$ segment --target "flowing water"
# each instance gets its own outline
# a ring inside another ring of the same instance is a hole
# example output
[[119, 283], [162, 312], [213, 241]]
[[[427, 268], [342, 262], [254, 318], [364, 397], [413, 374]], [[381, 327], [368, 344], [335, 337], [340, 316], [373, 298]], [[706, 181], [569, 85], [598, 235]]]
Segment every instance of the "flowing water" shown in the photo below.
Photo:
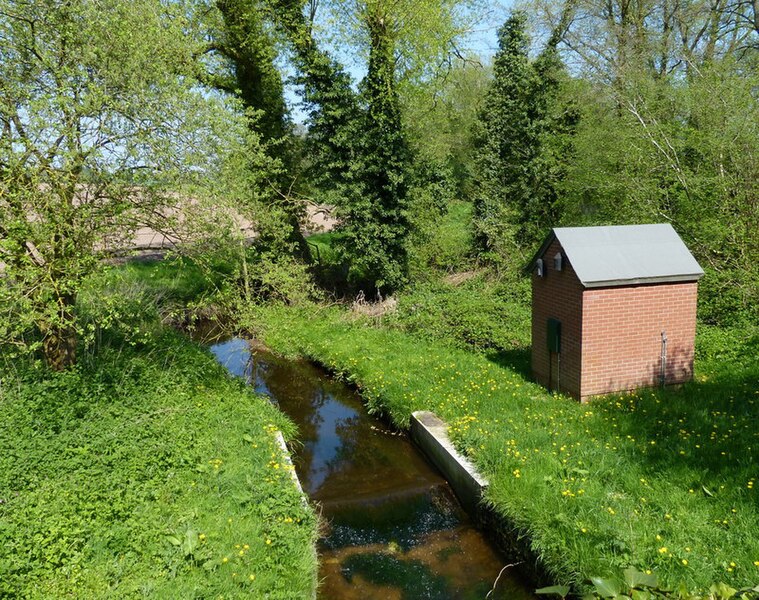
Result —
[[[319, 545], [321, 567], [319, 597], [328, 600], [371, 599], [394, 600], [441, 599], [484, 599], [507, 561], [475, 527], [456, 500], [447, 483], [404, 435], [390, 431], [379, 421], [369, 416], [357, 394], [306, 361], [288, 361], [252, 347], [245, 340], [234, 339], [211, 346], [212, 353], [232, 374], [246, 378], [258, 393], [267, 395], [298, 425], [301, 444], [293, 448], [295, 469], [307, 495], [318, 505], [326, 523]], [[502, 574], [490, 598], [534, 599], [530, 589], [509, 569]]]

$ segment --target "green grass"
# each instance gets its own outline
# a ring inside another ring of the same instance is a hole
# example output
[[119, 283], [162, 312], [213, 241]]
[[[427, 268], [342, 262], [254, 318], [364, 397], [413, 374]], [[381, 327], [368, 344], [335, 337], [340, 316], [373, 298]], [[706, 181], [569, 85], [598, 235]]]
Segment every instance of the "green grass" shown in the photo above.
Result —
[[292, 438], [295, 427], [265, 399], [257, 396], [240, 381], [231, 379], [206, 349], [162, 328], [155, 318], [156, 306], [143, 306], [145, 287], [174, 298], [192, 298], [198, 290], [196, 276], [158, 264], [151, 266], [130, 265], [125, 273], [109, 273], [106, 281], [128, 283], [128, 289], [101, 289], [99, 297], [86, 299], [90, 318], [97, 323], [99, 301], [114, 295], [109, 311], [118, 313], [120, 321], [100, 333], [96, 348], [83, 352], [77, 369], [63, 374], [49, 373], [33, 362], [0, 362], [0, 536], [0, 598], [307, 598], [316, 584], [316, 517], [296, 489], [274, 433], [277, 428]]
[[701, 328], [698, 339], [697, 380], [679, 389], [651, 390], [602, 398], [584, 406], [569, 398], [552, 396], [508, 366], [508, 355], [497, 360], [398, 331], [371, 327], [334, 309], [293, 310], [269, 307], [253, 317], [266, 325], [265, 341], [280, 351], [303, 354], [325, 365], [359, 386], [370, 410], [389, 415], [400, 427], [406, 427], [412, 410], [431, 409], [448, 421], [455, 444], [471, 458], [491, 481], [486, 500], [527, 538], [532, 550], [559, 583], [571, 583], [580, 589], [589, 576], [618, 577], [626, 566], [657, 573], [666, 586], [683, 583], [688, 589], [705, 589], [719, 580], [737, 586], [759, 583], [759, 433], [758, 356], [759, 330], [729, 331]]
[[413, 280], [428, 279], [434, 271], [449, 272], [465, 270], [471, 267], [472, 230], [471, 225], [473, 208], [471, 203], [462, 201], [453, 201], [448, 204], [444, 215], [430, 214], [426, 215], [427, 222], [420, 223], [419, 239], [411, 246], [411, 274]]

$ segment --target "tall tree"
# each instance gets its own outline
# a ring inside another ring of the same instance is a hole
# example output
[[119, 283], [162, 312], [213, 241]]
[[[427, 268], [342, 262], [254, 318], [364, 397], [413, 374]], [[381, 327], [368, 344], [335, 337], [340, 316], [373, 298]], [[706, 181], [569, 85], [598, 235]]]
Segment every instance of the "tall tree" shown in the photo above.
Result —
[[487, 93], [477, 135], [480, 173], [478, 190], [476, 194], [474, 220], [476, 239], [481, 249], [493, 252], [499, 260], [515, 253], [519, 256], [545, 235], [546, 229], [558, 221], [559, 186], [564, 176], [561, 159], [571, 149], [571, 135], [578, 115], [572, 106], [561, 101], [559, 90], [565, 75], [563, 66], [556, 49], [556, 38], [552, 36], [544, 50], [534, 62], [529, 59], [529, 39], [525, 31], [526, 13], [515, 12], [499, 31], [499, 49], [494, 60], [494, 79]]
[[0, 276], [0, 338], [4, 343], [41, 348], [51, 368], [63, 369], [75, 363], [79, 324], [76, 313], [77, 295], [84, 279], [100, 267], [104, 248], [129, 238], [133, 228], [163, 206], [173, 204], [180, 184], [203, 183], [211, 174], [228, 140], [231, 144], [238, 130], [232, 114], [217, 100], [193, 86], [193, 56], [197, 48], [181, 7], [152, 0], [113, 0], [55, 3], [44, 0], [1, 0], [0, 5], [0, 260], [3, 264]]
[[205, 48], [205, 59], [206, 72], [200, 76], [209, 85], [232, 95], [241, 100], [250, 114], [249, 125], [262, 141], [269, 155], [281, 163], [283, 168], [277, 169], [269, 184], [271, 188], [270, 201], [272, 213], [281, 215], [281, 225], [285, 230], [291, 253], [307, 262], [311, 260], [309, 247], [302, 233], [302, 224], [305, 217], [305, 204], [298, 194], [298, 162], [294, 148], [292, 126], [284, 97], [284, 87], [282, 75], [276, 64], [279, 52], [277, 30], [273, 21], [277, 16], [270, 3], [263, 0], [215, 0], [212, 6], [202, 7], [211, 40]]
[[476, 191], [474, 208], [475, 241], [481, 249], [502, 257], [514, 252], [516, 240], [512, 225], [517, 219], [513, 206], [528, 199], [529, 190], [525, 176], [535, 155], [536, 140], [530, 125], [529, 95], [534, 83], [534, 74], [528, 57], [529, 39], [525, 31], [526, 13], [515, 11], [498, 31], [498, 50], [494, 58], [492, 83], [487, 92], [475, 137], [480, 172], [476, 178]]
[[255, 0], [216, 0], [215, 4], [222, 18], [221, 30], [215, 32], [211, 48], [226, 57], [231, 63], [229, 72], [215, 73], [214, 83], [221, 89], [237, 95], [246, 106], [258, 113], [253, 125], [264, 141], [281, 141], [289, 131], [287, 108], [284, 99], [284, 87], [281, 74], [275, 63], [277, 56], [274, 37], [266, 22], [267, 10], [264, 4]]
[[274, 4], [279, 15], [279, 21], [294, 46], [305, 101], [309, 109], [309, 129], [307, 145], [312, 151], [316, 183], [336, 205], [342, 234], [338, 242], [340, 254], [348, 267], [348, 283], [355, 287], [385, 291], [399, 286], [405, 278], [406, 264], [405, 243], [409, 225], [406, 212], [407, 170], [410, 158], [402, 128], [396, 81], [392, 17], [384, 12], [381, 6], [363, 6], [362, 19], [370, 40], [368, 72], [358, 94], [352, 88], [350, 78], [342, 67], [317, 45], [312, 35], [312, 24], [305, 16], [297, 1], [280, 0]]
[[368, 70], [363, 86], [367, 108], [360, 138], [361, 142], [358, 158], [358, 195], [346, 199], [342, 212], [345, 218], [344, 235], [341, 241], [341, 251], [353, 264], [356, 278], [370, 284], [380, 290], [393, 290], [404, 282], [407, 270], [406, 240], [409, 230], [408, 199], [410, 156], [402, 125], [395, 70], [392, 16], [379, 7], [368, 6], [364, 16], [371, 43]]

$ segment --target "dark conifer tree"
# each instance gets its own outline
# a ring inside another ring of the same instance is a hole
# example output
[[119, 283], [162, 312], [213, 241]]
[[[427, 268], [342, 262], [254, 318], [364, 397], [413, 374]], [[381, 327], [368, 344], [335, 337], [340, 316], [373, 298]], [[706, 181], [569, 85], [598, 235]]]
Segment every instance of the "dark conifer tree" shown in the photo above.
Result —
[[563, 176], [559, 154], [570, 150], [567, 136], [573, 129], [576, 112], [560, 101], [560, 85], [565, 72], [556, 49], [556, 40], [552, 38], [546, 48], [534, 62], [528, 56], [530, 40], [525, 30], [526, 15], [518, 11], [509, 18], [499, 31], [499, 49], [494, 60], [494, 79], [488, 91], [475, 136], [479, 167], [474, 216], [475, 240], [478, 248], [497, 260], [503, 260], [515, 253], [520, 256], [540, 239], [558, 220], [558, 187]]

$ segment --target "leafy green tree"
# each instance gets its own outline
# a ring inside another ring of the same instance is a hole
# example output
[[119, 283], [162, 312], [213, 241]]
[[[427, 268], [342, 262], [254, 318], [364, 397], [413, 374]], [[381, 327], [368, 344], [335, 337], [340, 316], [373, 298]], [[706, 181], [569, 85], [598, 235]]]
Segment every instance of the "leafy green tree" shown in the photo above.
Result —
[[371, 285], [379, 290], [392, 290], [404, 283], [407, 271], [408, 199], [410, 155], [404, 134], [397, 90], [394, 57], [394, 41], [391, 28], [392, 16], [381, 10], [367, 10], [365, 17], [370, 36], [371, 46], [367, 76], [363, 83], [364, 96], [367, 103], [360, 140], [360, 150], [358, 157], [357, 194], [347, 200], [340, 210], [345, 220], [341, 242], [341, 253], [352, 262], [355, 283]]
[[200, 79], [212, 87], [230, 94], [239, 99], [253, 117], [247, 121], [270, 156], [283, 164], [283, 168], [267, 171], [271, 178], [268, 183], [272, 190], [269, 199], [272, 214], [280, 215], [280, 225], [285, 231], [291, 253], [308, 263], [311, 259], [309, 247], [302, 233], [302, 225], [306, 214], [305, 203], [298, 193], [301, 189], [297, 146], [284, 97], [283, 79], [277, 64], [280, 37], [272, 21], [277, 17], [271, 3], [261, 0], [216, 0], [211, 7], [201, 4], [199, 12], [204, 15], [203, 21], [211, 39], [204, 49], [203, 62], [205, 69]]
[[284, 88], [281, 74], [275, 64], [277, 53], [274, 36], [266, 23], [267, 9], [264, 4], [255, 0], [217, 0], [215, 4], [221, 17], [221, 21], [208, 50], [218, 52], [231, 63], [229, 69], [213, 72], [210, 81], [215, 87], [236, 95], [244, 102], [245, 106], [258, 112], [254, 127], [264, 141], [281, 141], [289, 132], [288, 113], [284, 98]]
[[476, 170], [472, 133], [478, 118], [491, 77], [490, 69], [473, 57], [453, 59], [448, 71], [440, 77], [417, 85], [412, 93], [406, 87], [406, 93], [400, 97], [403, 107], [404, 121], [407, 125], [409, 143], [417, 160], [439, 177], [447, 178], [452, 187], [451, 192], [461, 198], [471, 198], [474, 192], [472, 178]]
[[310, 151], [314, 180], [326, 199], [336, 204], [342, 235], [338, 238], [339, 254], [347, 266], [347, 281], [352, 287], [389, 290], [403, 283], [406, 269], [406, 239], [409, 227], [406, 211], [407, 176], [405, 172], [410, 158], [402, 129], [396, 84], [393, 38], [388, 15], [380, 11], [364, 13], [365, 25], [370, 33], [371, 48], [368, 72], [360, 94], [353, 90], [351, 78], [340, 65], [315, 43], [310, 25], [297, 2], [276, 2], [281, 25], [294, 47], [305, 103], [309, 110], [309, 125], [306, 146]]
[[514, 254], [519, 257], [545, 235], [546, 230], [558, 221], [558, 188], [564, 176], [563, 155], [571, 151], [571, 135], [577, 119], [577, 113], [572, 106], [561, 102], [560, 87], [565, 75], [553, 38], [535, 62], [528, 57], [530, 40], [525, 30], [527, 16], [522, 12], [514, 12], [499, 31], [499, 49], [494, 60], [494, 77], [485, 99], [476, 136], [480, 172], [475, 200], [475, 240], [479, 247], [500, 261]]
[[1, 0], [0, 9], [0, 259], [3, 263], [0, 276], [0, 341], [24, 349], [40, 348], [51, 368], [62, 369], [75, 364], [78, 339], [83, 332], [75, 310], [78, 293], [86, 277], [100, 268], [107, 249], [121, 246], [137, 226], [176, 202], [176, 194], [184, 185], [196, 191], [209, 188], [216, 166], [240, 135], [239, 121], [222, 101], [197, 89], [194, 66], [199, 46], [181, 6], [152, 0], [104, 0], [100, 2], [51, 3], [44, 0]]
[[487, 92], [475, 137], [479, 168], [474, 206], [475, 242], [480, 249], [503, 257], [513, 252], [516, 243], [512, 225], [516, 220], [514, 206], [520, 199], [524, 200], [529, 192], [524, 175], [534, 155], [535, 140], [530, 127], [529, 93], [534, 83], [534, 75], [528, 58], [529, 40], [525, 31], [526, 15], [522, 12], [514, 12], [498, 31], [498, 50], [494, 58], [492, 83]]

